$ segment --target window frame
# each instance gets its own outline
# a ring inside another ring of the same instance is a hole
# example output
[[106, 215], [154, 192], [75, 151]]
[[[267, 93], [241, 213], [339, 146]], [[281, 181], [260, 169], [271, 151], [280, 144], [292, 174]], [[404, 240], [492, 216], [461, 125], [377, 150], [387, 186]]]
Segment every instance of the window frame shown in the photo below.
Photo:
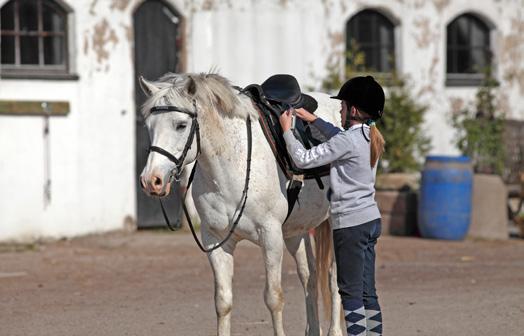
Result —
[[[457, 64], [450, 66], [450, 53], [456, 63], [459, 51], [468, 51], [468, 68], [473, 68], [475, 65], [472, 58], [473, 52], [480, 50], [486, 54], [486, 66], [494, 67], [493, 39], [492, 35], [493, 27], [487, 21], [475, 14], [468, 12], [454, 17], [446, 26], [445, 35], [446, 39], [445, 44], [445, 74], [446, 76], [445, 85], [450, 87], [457, 86], [477, 86], [481, 85], [485, 76], [481, 68], [475, 72], [450, 72], [450, 67], [456, 68]], [[450, 31], [460, 18], [467, 18], [467, 44], [459, 44], [458, 41], [450, 41], [450, 36], [457, 36], [457, 30]], [[472, 45], [472, 25], [478, 24], [483, 34], [482, 39], [487, 42], [483, 45]]]
[[[78, 79], [77, 75], [71, 74], [71, 66], [69, 48], [70, 43], [69, 39], [70, 29], [70, 10], [57, 1], [53, 0], [36, 0], [37, 30], [22, 31], [20, 25], [21, 16], [19, 10], [20, 0], [10, 0], [3, 4], [0, 10], [4, 8], [8, 3], [12, 2], [14, 14], [14, 26], [12, 30], [0, 30], [1, 36], [14, 36], [15, 64], [4, 64], [0, 63], [0, 78], [11, 79]], [[64, 60], [62, 64], [45, 64], [44, 55], [44, 37], [62, 37], [63, 42], [62, 51]], [[38, 64], [21, 64], [21, 43], [20, 41], [22, 36], [32, 36], [38, 38]], [[44, 30], [44, 7], [46, 5], [54, 9], [54, 12], [60, 16], [63, 26], [63, 30], [57, 32], [53, 32]]]
[[[390, 69], [388, 70], [369, 68], [365, 68], [357, 73], [370, 72], [383, 79], [390, 79], [394, 73], [398, 70], [397, 39], [396, 32], [398, 23], [380, 11], [372, 8], [366, 8], [354, 14], [346, 21], [345, 30], [345, 53], [352, 50], [351, 43], [356, 43], [360, 52], [367, 53], [363, 50], [368, 48], [372, 50], [371, 59], [373, 59], [373, 63], [380, 65], [384, 63], [381, 52], [385, 49], [391, 60], [386, 60], [389, 65]], [[359, 43], [355, 37], [351, 37], [350, 32], [357, 37], [359, 34], [358, 20], [360, 15], [371, 15], [373, 29], [370, 34], [370, 41], [363, 43]], [[391, 37], [385, 44], [380, 41], [380, 30], [382, 22], [386, 24], [386, 28], [388, 28], [388, 33]], [[347, 57], [345, 57], [344, 65], [347, 65]], [[365, 54], [366, 59], [370, 58]]]

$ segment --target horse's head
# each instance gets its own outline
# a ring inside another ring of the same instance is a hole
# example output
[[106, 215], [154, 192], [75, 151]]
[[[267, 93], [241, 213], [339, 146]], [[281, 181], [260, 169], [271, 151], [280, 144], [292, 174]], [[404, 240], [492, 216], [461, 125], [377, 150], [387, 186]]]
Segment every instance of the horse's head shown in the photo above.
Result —
[[172, 182], [180, 177], [184, 166], [194, 161], [197, 155], [197, 136], [198, 128], [196, 100], [194, 96], [195, 90], [195, 81], [189, 76], [180, 76], [171, 75], [163, 77], [159, 82], [150, 82], [141, 77], [140, 82], [142, 89], [148, 98], [143, 107], [143, 113], [151, 144], [149, 156], [140, 177], [140, 182], [143, 189], [148, 195], [164, 197], [169, 194]]
[[205, 146], [215, 155], [219, 155], [221, 146], [224, 141], [223, 126], [222, 119], [239, 117], [245, 119], [250, 110], [255, 113], [249, 100], [242, 102], [232, 88], [228, 80], [217, 74], [167, 74], [155, 82], [150, 82], [140, 77], [141, 88], [148, 97], [141, 110], [149, 133], [151, 144], [149, 157], [140, 177], [141, 185], [145, 192], [154, 196], [165, 196], [169, 194], [171, 183], [179, 177], [184, 166], [195, 161], [198, 154], [197, 142], [200, 128], [202, 135], [202, 152]]

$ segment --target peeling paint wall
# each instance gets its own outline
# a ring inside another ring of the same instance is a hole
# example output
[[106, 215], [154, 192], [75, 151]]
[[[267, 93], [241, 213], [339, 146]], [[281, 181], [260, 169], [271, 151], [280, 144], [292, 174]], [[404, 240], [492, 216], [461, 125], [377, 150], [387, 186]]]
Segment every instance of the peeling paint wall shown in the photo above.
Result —
[[[426, 131], [432, 136], [433, 154], [452, 154], [457, 152], [452, 141], [455, 132], [450, 126], [451, 113], [455, 110], [460, 102], [461, 108], [472, 105], [477, 87], [449, 87], [445, 86], [446, 74], [446, 25], [459, 15], [470, 12], [478, 16], [493, 27], [492, 40], [492, 48], [495, 58], [495, 74], [501, 82], [498, 99], [501, 108], [509, 118], [524, 119], [524, 101], [522, 88], [524, 68], [524, 0], [494, 0], [473, 2], [464, 0], [436, 0], [428, 1], [406, 0], [389, 1], [383, 0], [362, 0], [358, 1], [324, 0], [329, 27], [326, 35], [327, 39], [344, 33], [344, 22], [363, 9], [369, 8], [378, 10], [398, 23], [396, 30], [396, 54], [398, 70], [402, 73], [408, 75], [414, 85], [414, 96], [430, 107], [426, 117]], [[323, 55], [328, 62], [332, 61], [333, 55], [332, 51]], [[338, 58], [342, 57], [343, 45], [338, 48]]]
[[[70, 31], [75, 34], [70, 40], [75, 43], [70, 46], [73, 66], [72, 72], [78, 75], [78, 80], [32, 80], [0, 79], [0, 99], [19, 100], [57, 100], [70, 102], [71, 110], [67, 117], [52, 117], [50, 123], [51, 203], [45, 208], [43, 196], [44, 174], [44, 162], [43, 117], [29, 117], [0, 116], [0, 155], [5, 158], [0, 164], [0, 241], [9, 240], [29, 241], [40, 238], [58, 238], [111, 230], [123, 227], [126, 216], [135, 217], [134, 128], [134, 79], [129, 28], [132, 24], [128, 1], [64, 1], [72, 10]], [[6, 0], [0, 0], [1, 7]]]
[[[135, 122], [133, 44], [133, 12], [143, 0], [61, 0], [73, 9], [71, 20], [71, 61], [80, 79], [69, 81], [0, 79], [0, 99], [41, 100], [68, 100], [71, 104], [71, 112], [68, 117], [51, 119], [52, 204], [44, 210], [42, 198], [43, 173], [41, 167], [43, 160], [42, 117], [0, 117], [0, 129], [1, 157], [9, 159], [0, 161], [0, 199], [9, 201], [0, 203], [0, 240], [68, 236], [122, 227], [125, 216], [136, 217], [135, 201], [134, 134]], [[379, 10], [397, 24], [395, 30], [397, 69], [411, 78], [414, 95], [429, 106], [425, 128], [433, 140], [433, 154], [457, 153], [451, 142], [454, 134], [449, 121], [452, 113], [471, 105], [476, 91], [476, 87], [445, 87], [446, 25], [461, 13], [472, 12], [493, 24], [493, 49], [496, 60], [495, 72], [501, 83], [499, 102], [508, 117], [524, 120], [524, 0], [490, 0], [473, 2], [466, 0], [165, 0], [184, 16], [184, 63], [186, 72], [201, 72], [215, 68], [234, 83], [241, 86], [261, 81], [275, 73], [293, 73], [304, 87], [319, 87], [327, 66], [340, 61], [344, 54], [346, 21], [360, 11], [367, 8]]]
[[426, 131], [433, 138], [433, 154], [452, 154], [457, 152], [452, 142], [454, 131], [450, 126], [451, 100], [462, 99], [466, 107], [472, 105], [477, 87], [446, 87], [446, 25], [459, 15], [471, 12], [493, 26], [492, 47], [496, 59], [495, 68], [497, 78], [502, 82], [499, 97], [500, 105], [509, 118], [524, 119], [523, 89], [524, 73], [524, 0], [494, 0], [473, 2], [465, 0], [354, 0], [322, 0], [286, 1], [272, 0], [260, 2], [254, 1], [233, 1], [209, 0], [194, 2], [191, 12], [189, 70], [204, 71], [216, 65], [224, 74], [240, 85], [261, 81], [273, 73], [284, 72], [294, 73], [306, 87], [318, 87], [328, 64], [341, 63], [345, 50], [345, 23], [354, 15], [364, 9], [376, 9], [396, 23], [395, 33], [397, 68], [412, 80], [414, 95], [430, 107], [426, 119]]

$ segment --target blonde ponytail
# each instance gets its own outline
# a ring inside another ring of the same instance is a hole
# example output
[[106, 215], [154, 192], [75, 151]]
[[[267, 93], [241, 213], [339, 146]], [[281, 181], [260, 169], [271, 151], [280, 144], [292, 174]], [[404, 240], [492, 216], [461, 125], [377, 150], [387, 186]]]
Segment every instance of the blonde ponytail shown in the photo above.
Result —
[[381, 133], [376, 126], [375, 122], [370, 123], [370, 156], [371, 168], [374, 168], [382, 154], [383, 154], [385, 145], [385, 141]]

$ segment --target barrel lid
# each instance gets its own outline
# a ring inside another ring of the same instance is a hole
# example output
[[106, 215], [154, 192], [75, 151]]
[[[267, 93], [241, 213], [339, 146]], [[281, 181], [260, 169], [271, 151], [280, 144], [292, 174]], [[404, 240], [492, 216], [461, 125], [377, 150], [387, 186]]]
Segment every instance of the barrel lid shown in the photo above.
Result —
[[466, 156], [452, 156], [437, 155], [433, 156], [427, 156], [426, 158], [426, 162], [450, 162], [459, 163], [470, 163], [470, 158]]

